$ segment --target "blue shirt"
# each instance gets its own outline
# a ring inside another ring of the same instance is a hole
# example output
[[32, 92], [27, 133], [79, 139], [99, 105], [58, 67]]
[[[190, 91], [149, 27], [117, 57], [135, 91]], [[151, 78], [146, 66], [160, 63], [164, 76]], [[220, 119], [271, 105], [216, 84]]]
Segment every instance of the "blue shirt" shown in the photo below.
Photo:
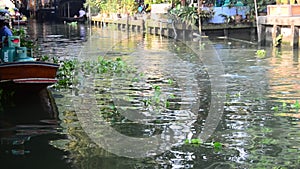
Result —
[[7, 26], [3, 26], [5, 27], [2, 27], [0, 31], [0, 34], [1, 40], [3, 36], [12, 36], [12, 32]]

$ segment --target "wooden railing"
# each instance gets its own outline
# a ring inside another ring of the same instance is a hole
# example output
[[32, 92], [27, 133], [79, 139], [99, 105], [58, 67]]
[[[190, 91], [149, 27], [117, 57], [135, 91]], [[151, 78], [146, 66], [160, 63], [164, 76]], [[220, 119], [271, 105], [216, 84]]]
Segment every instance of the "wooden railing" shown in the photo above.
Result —
[[291, 5], [268, 5], [267, 8], [267, 12], [268, 16], [286, 16], [291, 17], [296, 16], [300, 16], [300, 4], [295, 4]]

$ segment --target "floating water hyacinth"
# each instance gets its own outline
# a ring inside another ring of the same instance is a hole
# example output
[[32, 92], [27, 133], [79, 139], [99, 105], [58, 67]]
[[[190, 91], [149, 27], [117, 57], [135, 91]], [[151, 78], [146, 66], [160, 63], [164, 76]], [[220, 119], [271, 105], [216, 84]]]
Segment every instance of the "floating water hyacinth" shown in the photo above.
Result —
[[263, 50], [257, 50], [256, 53], [256, 57], [259, 58], [265, 58], [266, 54], [266, 51], [262, 49]]

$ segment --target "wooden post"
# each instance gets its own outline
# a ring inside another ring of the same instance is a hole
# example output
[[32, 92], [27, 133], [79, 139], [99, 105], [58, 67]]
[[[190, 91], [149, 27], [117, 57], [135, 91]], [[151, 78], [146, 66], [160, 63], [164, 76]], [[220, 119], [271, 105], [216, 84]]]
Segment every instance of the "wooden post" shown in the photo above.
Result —
[[276, 38], [280, 33], [280, 27], [276, 25], [273, 25], [273, 30], [272, 34], [273, 46], [275, 43]]
[[128, 13], [127, 15], [126, 26], [127, 32], [129, 29], [129, 17], [130, 17]]
[[224, 36], [227, 40], [228, 36], [228, 28], [224, 28], [223, 30], [224, 32]]
[[266, 44], [266, 26], [261, 24], [259, 24], [258, 31], [259, 32], [258, 37], [258, 42], [260, 46], [265, 46]]
[[199, 18], [198, 20], [199, 28], [198, 26], [200, 36], [202, 36], [202, 25], [201, 18], [200, 14], [202, 9], [203, 0], [198, 0], [198, 10], [197, 10]]
[[140, 28], [140, 31], [144, 31], [145, 29], [145, 22], [146, 21], [142, 20], [142, 24]]
[[292, 48], [298, 48], [299, 46], [299, 28], [293, 24], [291, 26], [291, 34], [292, 36], [291, 43], [290, 45], [294, 47]]
[[162, 35], [162, 21], [159, 21], [160, 28], [159, 29], [159, 34]]
[[257, 7], [258, 9], [257, 5], [257, 1], [255, 0], [254, 1], [255, 7], [254, 5], [255, 9], [255, 14], [256, 20], [257, 32], [258, 38], [258, 42], [260, 45], [262, 40], [261, 37], [261, 29], [260, 28], [262, 27], [260, 27], [258, 19], [259, 19], [258, 16], [258, 12]]

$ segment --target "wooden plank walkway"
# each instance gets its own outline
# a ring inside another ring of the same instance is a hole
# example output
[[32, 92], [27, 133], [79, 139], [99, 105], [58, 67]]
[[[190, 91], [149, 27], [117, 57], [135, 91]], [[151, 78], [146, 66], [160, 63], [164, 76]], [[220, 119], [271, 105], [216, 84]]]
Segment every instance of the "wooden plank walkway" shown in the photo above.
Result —
[[267, 45], [271, 45], [275, 43], [275, 40], [278, 35], [283, 35], [282, 43], [287, 43], [287, 44], [295, 48], [299, 48], [299, 33], [300, 21], [300, 17], [290, 16], [266, 16], [262, 17], [259, 17], [258, 23], [259, 27], [259, 32], [260, 45], [264, 46]]

